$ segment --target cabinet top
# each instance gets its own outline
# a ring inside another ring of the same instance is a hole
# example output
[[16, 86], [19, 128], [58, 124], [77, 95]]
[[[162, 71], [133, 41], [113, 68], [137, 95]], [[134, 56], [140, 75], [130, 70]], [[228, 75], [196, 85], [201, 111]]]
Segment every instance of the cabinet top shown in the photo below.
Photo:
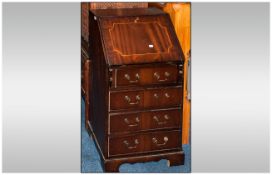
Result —
[[92, 12], [95, 17], [92, 19], [98, 21], [93, 23], [93, 25], [97, 25], [100, 32], [95, 35], [100, 35], [102, 42], [104, 55], [108, 65], [140, 64], [143, 63], [166, 62], [175, 62], [182, 61], [184, 58], [182, 51], [169, 15], [161, 10], [154, 8], [137, 8], [133, 9], [113, 9], [93, 10]]
[[97, 17], [103, 18], [104, 17], [124, 17], [141, 16], [146, 16], [161, 15], [166, 14], [166, 13], [159, 9], [155, 8], [126, 8], [122, 9], [95, 9], [90, 11]]

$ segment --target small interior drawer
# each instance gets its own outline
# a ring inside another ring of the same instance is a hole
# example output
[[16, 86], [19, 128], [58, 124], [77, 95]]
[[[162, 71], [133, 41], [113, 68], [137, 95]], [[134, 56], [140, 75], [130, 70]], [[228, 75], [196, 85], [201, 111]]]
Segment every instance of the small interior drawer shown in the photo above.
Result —
[[113, 156], [131, 154], [142, 153], [158, 151], [163, 150], [180, 149], [181, 147], [181, 133], [178, 129], [174, 131], [166, 131], [154, 132], [139, 134], [135, 134], [130, 136], [109, 138], [109, 156]]

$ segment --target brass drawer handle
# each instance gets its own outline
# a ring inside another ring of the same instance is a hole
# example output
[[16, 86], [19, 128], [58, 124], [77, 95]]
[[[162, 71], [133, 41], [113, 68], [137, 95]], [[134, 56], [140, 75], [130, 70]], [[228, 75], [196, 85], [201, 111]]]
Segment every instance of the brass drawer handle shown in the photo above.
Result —
[[140, 76], [137, 72], [135, 75], [135, 80], [131, 80], [130, 76], [127, 74], [124, 75], [124, 76], [129, 82], [130, 83], [137, 83], [139, 81], [140, 77]]
[[170, 96], [167, 92], [164, 94], [166, 98], [170, 98]]
[[163, 82], [168, 80], [168, 77], [170, 77], [170, 73], [166, 71], [164, 74], [165, 79], [160, 79], [160, 76], [158, 72], [155, 72], [154, 75], [154, 77], [158, 80], [156, 81]]
[[169, 77], [170, 75], [170, 73], [166, 71], [164, 75], [166, 76], [164, 77]]
[[164, 142], [162, 143], [158, 143], [158, 141], [154, 136], [152, 139], [153, 143], [157, 145], [155, 146], [161, 146], [166, 145], [168, 141], [168, 137], [166, 135], [163, 139]]
[[139, 104], [140, 100], [141, 99], [139, 95], [135, 95], [137, 96], [135, 97], [136, 101], [135, 102], [131, 102], [131, 100], [129, 96], [125, 96], [125, 100], [130, 104], [128, 105], [134, 105]]
[[130, 145], [130, 143], [126, 140], [123, 141], [123, 142], [128, 149], [136, 149], [138, 144], [139, 144], [139, 143], [138, 139], [135, 139], [134, 141], [134, 145]]
[[159, 125], [163, 125], [167, 123], [169, 119], [169, 117], [166, 113], [166, 115], [164, 115], [164, 119], [166, 119], [164, 121], [160, 121], [158, 117], [157, 116], [153, 116], [153, 118], [157, 123]]
[[[160, 96], [156, 93], [154, 93], [153, 95], [157, 100], [159, 97]], [[170, 98], [170, 96], [167, 92], [164, 94], [166, 98]]]
[[135, 119], [135, 123], [133, 124], [134, 123], [130, 123], [130, 122], [126, 117], [124, 120], [125, 123], [128, 124], [129, 127], [133, 127], [138, 126], [140, 121], [139, 117], [136, 117]]
[[159, 98], [158, 94], [156, 93], [155, 92], [153, 96], [157, 99]]

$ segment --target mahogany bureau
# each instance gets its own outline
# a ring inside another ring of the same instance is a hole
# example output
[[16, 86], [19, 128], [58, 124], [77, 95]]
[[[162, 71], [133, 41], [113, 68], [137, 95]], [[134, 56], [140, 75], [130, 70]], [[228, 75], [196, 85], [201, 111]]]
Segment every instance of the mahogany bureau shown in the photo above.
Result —
[[89, 112], [90, 116], [86, 122], [87, 129], [94, 139], [102, 161], [102, 166], [106, 172], [118, 172], [119, 166], [123, 163], [131, 163], [153, 161], [158, 161], [161, 159], [167, 159], [170, 166], [184, 164], [184, 154], [181, 143], [182, 129], [182, 118], [183, 66], [184, 56], [180, 46], [172, 24], [169, 15], [158, 9], [154, 8], [138, 8], [136, 9], [103, 9], [91, 10], [89, 16], [89, 44], [85, 51], [91, 61], [90, 68], [91, 72], [89, 80], [91, 85], [90, 93], [88, 101], [90, 102]]

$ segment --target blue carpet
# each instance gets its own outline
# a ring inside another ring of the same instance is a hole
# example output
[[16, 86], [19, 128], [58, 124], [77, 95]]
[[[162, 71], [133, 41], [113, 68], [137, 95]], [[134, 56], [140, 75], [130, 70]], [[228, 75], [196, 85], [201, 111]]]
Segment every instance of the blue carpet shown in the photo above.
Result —
[[[123, 173], [190, 173], [191, 171], [191, 151], [190, 144], [186, 144], [188, 145], [183, 145], [183, 149], [185, 153], [185, 164], [180, 166], [176, 166], [168, 167], [167, 164], [167, 160], [163, 159], [157, 162], [138, 163], [132, 164], [128, 164], [128, 163], [120, 165], [119, 171]], [[103, 171], [100, 162], [100, 158], [97, 150], [94, 144], [95, 144], [92, 138], [88, 134], [84, 126], [85, 111], [84, 103], [83, 99], [81, 105], [82, 110], [81, 117], [82, 115], [81, 124], [81, 145], [82, 143], [81, 152], [81, 172], [84, 173], [102, 173]]]

